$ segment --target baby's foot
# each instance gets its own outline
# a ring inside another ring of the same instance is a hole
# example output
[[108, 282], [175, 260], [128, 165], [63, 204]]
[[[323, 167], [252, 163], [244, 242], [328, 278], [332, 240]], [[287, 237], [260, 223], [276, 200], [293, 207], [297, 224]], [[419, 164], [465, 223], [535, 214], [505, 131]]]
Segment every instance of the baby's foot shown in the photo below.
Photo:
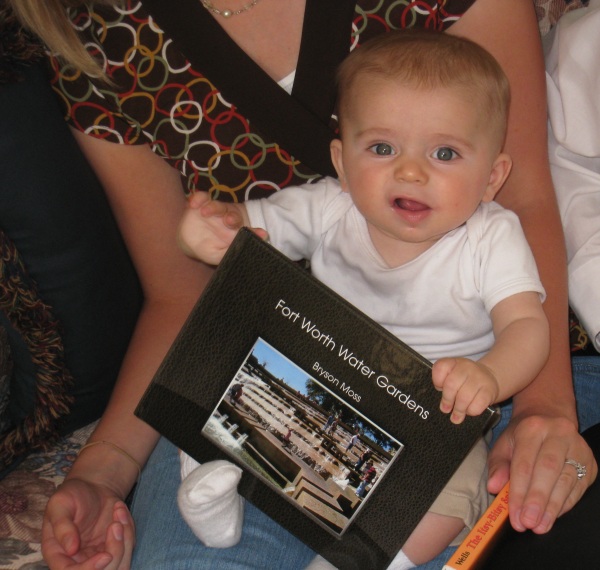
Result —
[[242, 530], [244, 501], [237, 491], [237, 487], [242, 471], [239, 467], [225, 460], [212, 461], [201, 465], [182, 454], [181, 461], [181, 470], [183, 479], [178, 492], [178, 505], [183, 518], [203, 544], [209, 547], [223, 548], [235, 545], [239, 542]]

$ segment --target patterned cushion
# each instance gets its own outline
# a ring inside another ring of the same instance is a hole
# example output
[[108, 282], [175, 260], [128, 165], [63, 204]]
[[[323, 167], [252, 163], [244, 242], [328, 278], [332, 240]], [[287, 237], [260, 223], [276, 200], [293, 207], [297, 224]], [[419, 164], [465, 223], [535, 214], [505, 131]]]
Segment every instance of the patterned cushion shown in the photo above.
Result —
[[50, 450], [31, 454], [15, 469], [0, 481], [0, 569], [5, 570], [39, 570], [48, 568], [42, 561], [41, 550], [41, 523], [47, 501], [64, 478], [82, 445], [86, 442], [95, 426], [93, 423], [56, 442]]

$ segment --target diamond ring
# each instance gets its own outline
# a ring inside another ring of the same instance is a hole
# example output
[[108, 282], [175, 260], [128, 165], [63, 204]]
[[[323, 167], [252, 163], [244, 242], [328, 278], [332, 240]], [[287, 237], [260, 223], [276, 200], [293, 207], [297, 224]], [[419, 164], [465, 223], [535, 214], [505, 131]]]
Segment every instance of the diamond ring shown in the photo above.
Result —
[[577, 477], [579, 481], [580, 480], [584, 477], [585, 477], [587, 473], [586, 466], [572, 459], [566, 459], [564, 464], [567, 464], [575, 468], [577, 473]]

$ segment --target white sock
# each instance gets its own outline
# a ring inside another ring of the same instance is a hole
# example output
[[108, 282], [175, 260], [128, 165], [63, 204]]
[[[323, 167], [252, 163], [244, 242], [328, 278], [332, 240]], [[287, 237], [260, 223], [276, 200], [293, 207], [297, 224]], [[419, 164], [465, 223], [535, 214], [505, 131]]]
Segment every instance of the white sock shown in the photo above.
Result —
[[405, 554], [401, 549], [390, 564], [387, 570], [407, 570], [417, 567]]
[[[401, 549], [390, 564], [387, 570], [409, 570], [417, 566], [409, 560]], [[336, 568], [318, 554], [304, 570], [336, 570]]]
[[206, 547], [225, 548], [237, 544], [242, 535], [244, 499], [237, 493], [237, 485], [241, 477], [242, 471], [239, 467], [225, 460], [217, 460], [200, 465], [186, 454], [181, 453], [181, 473], [183, 479], [178, 492], [177, 502], [182, 516], [194, 533]]
[[317, 555], [310, 563], [304, 570], [338, 570], [334, 566], [321, 556]]
[[180, 467], [180, 473], [182, 481], [196, 468], [201, 464], [198, 462], [189, 455], [180, 450], [179, 449]]

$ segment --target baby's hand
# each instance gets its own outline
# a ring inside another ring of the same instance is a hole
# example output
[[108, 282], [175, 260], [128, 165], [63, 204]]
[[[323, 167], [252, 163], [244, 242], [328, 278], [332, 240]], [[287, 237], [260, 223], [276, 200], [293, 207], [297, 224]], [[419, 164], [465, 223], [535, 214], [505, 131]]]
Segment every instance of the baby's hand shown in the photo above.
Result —
[[[179, 244], [185, 254], [211, 265], [218, 265], [241, 227], [246, 226], [245, 207], [241, 204], [228, 203], [212, 200], [207, 192], [197, 192], [191, 196], [179, 227], [178, 238]], [[261, 237], [266, 237], [266, 232], [262, 230], [254, 230]]]
[[467, 415], [475, 416], [480, 414], [490, 405], [495, 402], [499, 395], [499, 388], [497, 380], [489, 368], [478, 362], [463, 358], [443, 358], [434, 363], [432, 373], [433, 382], [435, 387], [442, 392], [442, 398], [440, 406], [441, 411], [445, 413], [451, 413], [450, 420], [456, 424], [461, 423]]

